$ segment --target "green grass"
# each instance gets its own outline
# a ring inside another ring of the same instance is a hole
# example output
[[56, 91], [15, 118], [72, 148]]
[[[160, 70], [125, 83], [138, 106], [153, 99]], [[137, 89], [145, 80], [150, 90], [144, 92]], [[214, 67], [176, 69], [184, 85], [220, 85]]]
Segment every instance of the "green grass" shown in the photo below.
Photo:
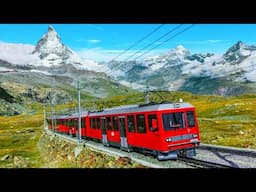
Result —
[[37, 143], [41, 134], [42, 126], [41, 128], [42, 122], [42, 115], [37, 114], [35, 115], [23, 115], [8, 117], [0, 117], [0, 156], [1, 158], [6, 155], [10, 155], [10, 158], [4, 161], [0, 161], [0, 167], [16, 167], [20, 165], [14, 165], [14, 158], [15, 156], [26, 160], [26, 163], [20, 167], [35, 167], [39, 166], [41, 162], [40, 159], [40, 153], [37, 148]]
[[[162, 100], [173, 101], [177, 102], [179, 98], [183, 98], [184, 102], [188, 102], [195, 106], [199, 124], [201, 140], [202, 142], [211, 144], [250, 148], [256, 149], [256, 94], [250, 94], [238, 96], [227, 97], [204, 95], [196, 95], [184, 92], [158, 92], [162, 95], [161, 99], [157, 93], [150, 93], [150, 100], [158, 102]], [[17, 167], [14, 163], [14, 157], [17, 156], [27, 160], [25, 167], [41, 167], [46, 164], [42, 157], [42, 152], [38, 149], [37, 145], [42, 132], [43, 116], [43, 105], [41, 104], [31, 102], [27, 102], [26, 109], [26, 113], [16, 116], [0, 116], [0, 158], [8, 154], [10, 155], [10, 158], [4, 161], [0, 161], [0, 167]], [[119, 95], [106, 99], [98, 99], [95, 104], [97, 109], [116, 106], [133, 104], [144, 103], [144, 94], [140, 93], [132, 93], [123, 96]], [[55, 166], [66, 167], [77, 167], [81, 166], [86, 167], [90, 167], [89, 164], [85, 164], [71, 161], [64, 160]], [[77, 107], [77, 103], [75, 102], [65, 104], [56, 106], [56, 112]], [[91, 101], [82, 100], [82, 107], [93, 107], [93, 102]], [[100, 161], [96, 160], [94, 161], [98, 163], [90, 166], [98, 167], [102, 166]], [[108, 165], [104, 164], [104, 167], [111, 167], [115, 165]], [[105, 162], [114, 162], [113, 158]], [[50, 107], [47, 105], [47, 111], [50, 112]]]

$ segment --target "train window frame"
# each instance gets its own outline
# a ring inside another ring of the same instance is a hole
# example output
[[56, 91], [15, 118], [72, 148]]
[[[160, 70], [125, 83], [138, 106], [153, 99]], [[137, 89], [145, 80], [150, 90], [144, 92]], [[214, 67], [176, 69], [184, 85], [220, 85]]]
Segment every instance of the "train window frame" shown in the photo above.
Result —
[[[166, 131], [180, 129], [186, 128], [184, 112], [182, 111], [178, 111], [180, 112], [172, 112], [166, 113], [162, 113], [162, 119], [163, 129]], [[182, 120], [181, 122], [177, 122], [177, 116], [176, 116], [177, 114], [181, 114]], [[176, 121], [176, 122], [172, 123], [173, 124], [171, 127], [171, 119], [173, 122], [173, 120]], [[175, 116], [172, 115], [174, 115], [175, 113]], [[167, 118], [168, 117], [170, 118]]]
[[[148, 125], [148, 130], [151, 132], [155, 132], [159, 131], [159, 128], [157, 114], [155, 113], [153, 114], [149, 114], [147, 115]], [[156, 119], [157, 123], [157, 126], [154, 130], [153, 127], [151, 127], [152, 125], [152, 120], [155, 119]], [[155, 118], [152, 118], [151, 120], [150, 116], [155, 116]]]
[[[133, 114], [131, 115], [127, 115], [127, 119], [126, 117], [127, 121], [127, 125], [128, 131], [130, 133], [135, 133], [136, 132], [135, 123], [135, 118]], [[131, 129], [130, 125], [133, 125], [133, 128]], [[132, 117], [132, 119], [131, 121], [129, 117]]]
[[[196, 127], [195, 113], [194, 111], [187, 111], [186, 114], [187, 123], [188, 127], [192, 128], [190, 127]], [[193, 118], [193, 122], [194, 124], [192, 125], [190, 124], [191, 120], [190, 122], [191, 119], [189, 119], [189, 116]], [[187, 114], [192, 113], [192, 116], [191, 116]]]
[[[146, 122], [145, 114], [137, 114], [136, 117], [136, 121], [137, 133], [144, 134], [146, 134], [147, 133]], [[143, 122], [142, 120], [141, 122], [142, 119], [138, 118], [139, 116], [143, 116]], [[140, 123], [143, 123], [141, 127]], [[142, 128], [144, 129], [141, 129]]]

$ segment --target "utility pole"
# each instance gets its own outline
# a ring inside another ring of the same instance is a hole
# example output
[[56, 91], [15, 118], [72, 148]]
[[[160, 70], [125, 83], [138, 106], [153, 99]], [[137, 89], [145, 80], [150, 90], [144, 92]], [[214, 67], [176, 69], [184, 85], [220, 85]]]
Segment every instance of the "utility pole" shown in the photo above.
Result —
[[77, 83], [78, 95], [78, 140], [80, 144], [81, 140], [81, 112], [80, 97], [80, 93], [81, 87], [80, 88], [80, 83], [79, 79]]
[[51, 121], [52, 127], [51, 125], [52, 132], [54, 130], [55, 131], [54, 125], [53, 114], [53, 91], [52, 93], [53, 88], [51, 91]]
[[44, 129], [47, 129], [46, 126], [47, 128], [46, 123], [46, 107], [44, 102], [43, 106], [44, 112]]

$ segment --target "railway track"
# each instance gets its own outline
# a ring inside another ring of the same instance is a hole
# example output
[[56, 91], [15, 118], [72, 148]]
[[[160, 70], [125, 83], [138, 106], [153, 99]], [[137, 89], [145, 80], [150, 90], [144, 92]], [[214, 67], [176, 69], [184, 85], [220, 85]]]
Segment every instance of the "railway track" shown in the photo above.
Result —
[[223, 146], [219, 146], [207, 144], [203, 144], [201, 143], [199, 147], [197, 148], [201, 150], [206, 150], [216, 152], [216, 151], [220, 152], [229, 153], [237, 155], [249, 157], [253, 157], [256, 158], [256, 150], [250, 149], [244, 149], [232, 147]]
[[[172, 160], [164, 161], [159, 161], [155, 158], [152, 156], [146, 156], [142, 154], [134, 152], [127, 152], [111, 147], [106, 147], [101, 144], [102, 143], [98, 143], [91, 141], [83, 141], [82, 143], [78, 143], [78, 141], [76, 138], [72, 138], [68, 136], [53, 132], [49, 130], [44, 130], [49, 134], [51, 134], [70, 142], [90, 147], [92, 150], [106, 153], [112, 156], [117, 157], [127, 157], [138, 163], [151, 168], [235, 168], [234, 166], [230, 165], [226, 165], [214, 162], [202, 160], [200, 159], [180, 157], [176, 161]], [[255, 155], [254, 157], [256, 157], [256, 153], [255, 151], [242, 151], [242, 152], [237, 149], [230, 149], [223, 147], [214, 146], [203, 144], [198, 148], [201, 150], [208, 150], [228, 152], [232, 151], [233, 152], [238, 154], [249, 155]], [[186, 166], [183, 165], [185, 164]]]
[[183, 157], [179, 157], [179, 159], [177, 160], [184, 162], [193, 167], [198, 168], [234, 168], [234, 167], [227, 165], [220, 164], [212, 162], [196, 159]]

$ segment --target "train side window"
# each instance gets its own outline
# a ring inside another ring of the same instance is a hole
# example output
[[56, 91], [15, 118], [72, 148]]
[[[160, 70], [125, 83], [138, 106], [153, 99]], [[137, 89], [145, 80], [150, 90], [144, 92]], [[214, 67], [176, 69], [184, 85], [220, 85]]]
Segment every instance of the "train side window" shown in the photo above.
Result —
[[73, 125], [73, 127], [76, 127], [76, 123], [75, 119], [72, 119]]
[[94, 129], [94, 118], [90, 118], [90, 125], [91, 129]]
[[156, 114], [151, 114], [153, 115], [148, 115], [148, 122], [149, 130], [152, 132], [158, 131], [157, 118]]
[[195, 123], [194, 112], [192, 111], [188, 111], [190, 112], [186, 112], [188, 124], [188, 127], [195, 127]]
[[112, 130], [112, 128], [111, 117], [107, 117], [107, 130]]
[[118, 131], [118, 118], [113, 116], [112, 118], [113, 128], [115, 131]]
[[141, 115], [136, 115], [137, 125], [137, 129], [138, 133], [146, 133], [146, 128], [145, 117], [142, 113]]
[[97, 118], [97, 129], [100, 129], [100, 118]]
[[86, 124], [85, 126], [85, 119], [82, 118], [81, 121], [81, 128], [85, 128]]
[[129, 115], [127, 116], [128, 126], [128, 131], [131, 132], [135, 132], [135, 128], [134, 117], [133, 115]]
[[97, 119], [95, 118], [93, 118], [93, 128], [96, 129], [97, 129]]

